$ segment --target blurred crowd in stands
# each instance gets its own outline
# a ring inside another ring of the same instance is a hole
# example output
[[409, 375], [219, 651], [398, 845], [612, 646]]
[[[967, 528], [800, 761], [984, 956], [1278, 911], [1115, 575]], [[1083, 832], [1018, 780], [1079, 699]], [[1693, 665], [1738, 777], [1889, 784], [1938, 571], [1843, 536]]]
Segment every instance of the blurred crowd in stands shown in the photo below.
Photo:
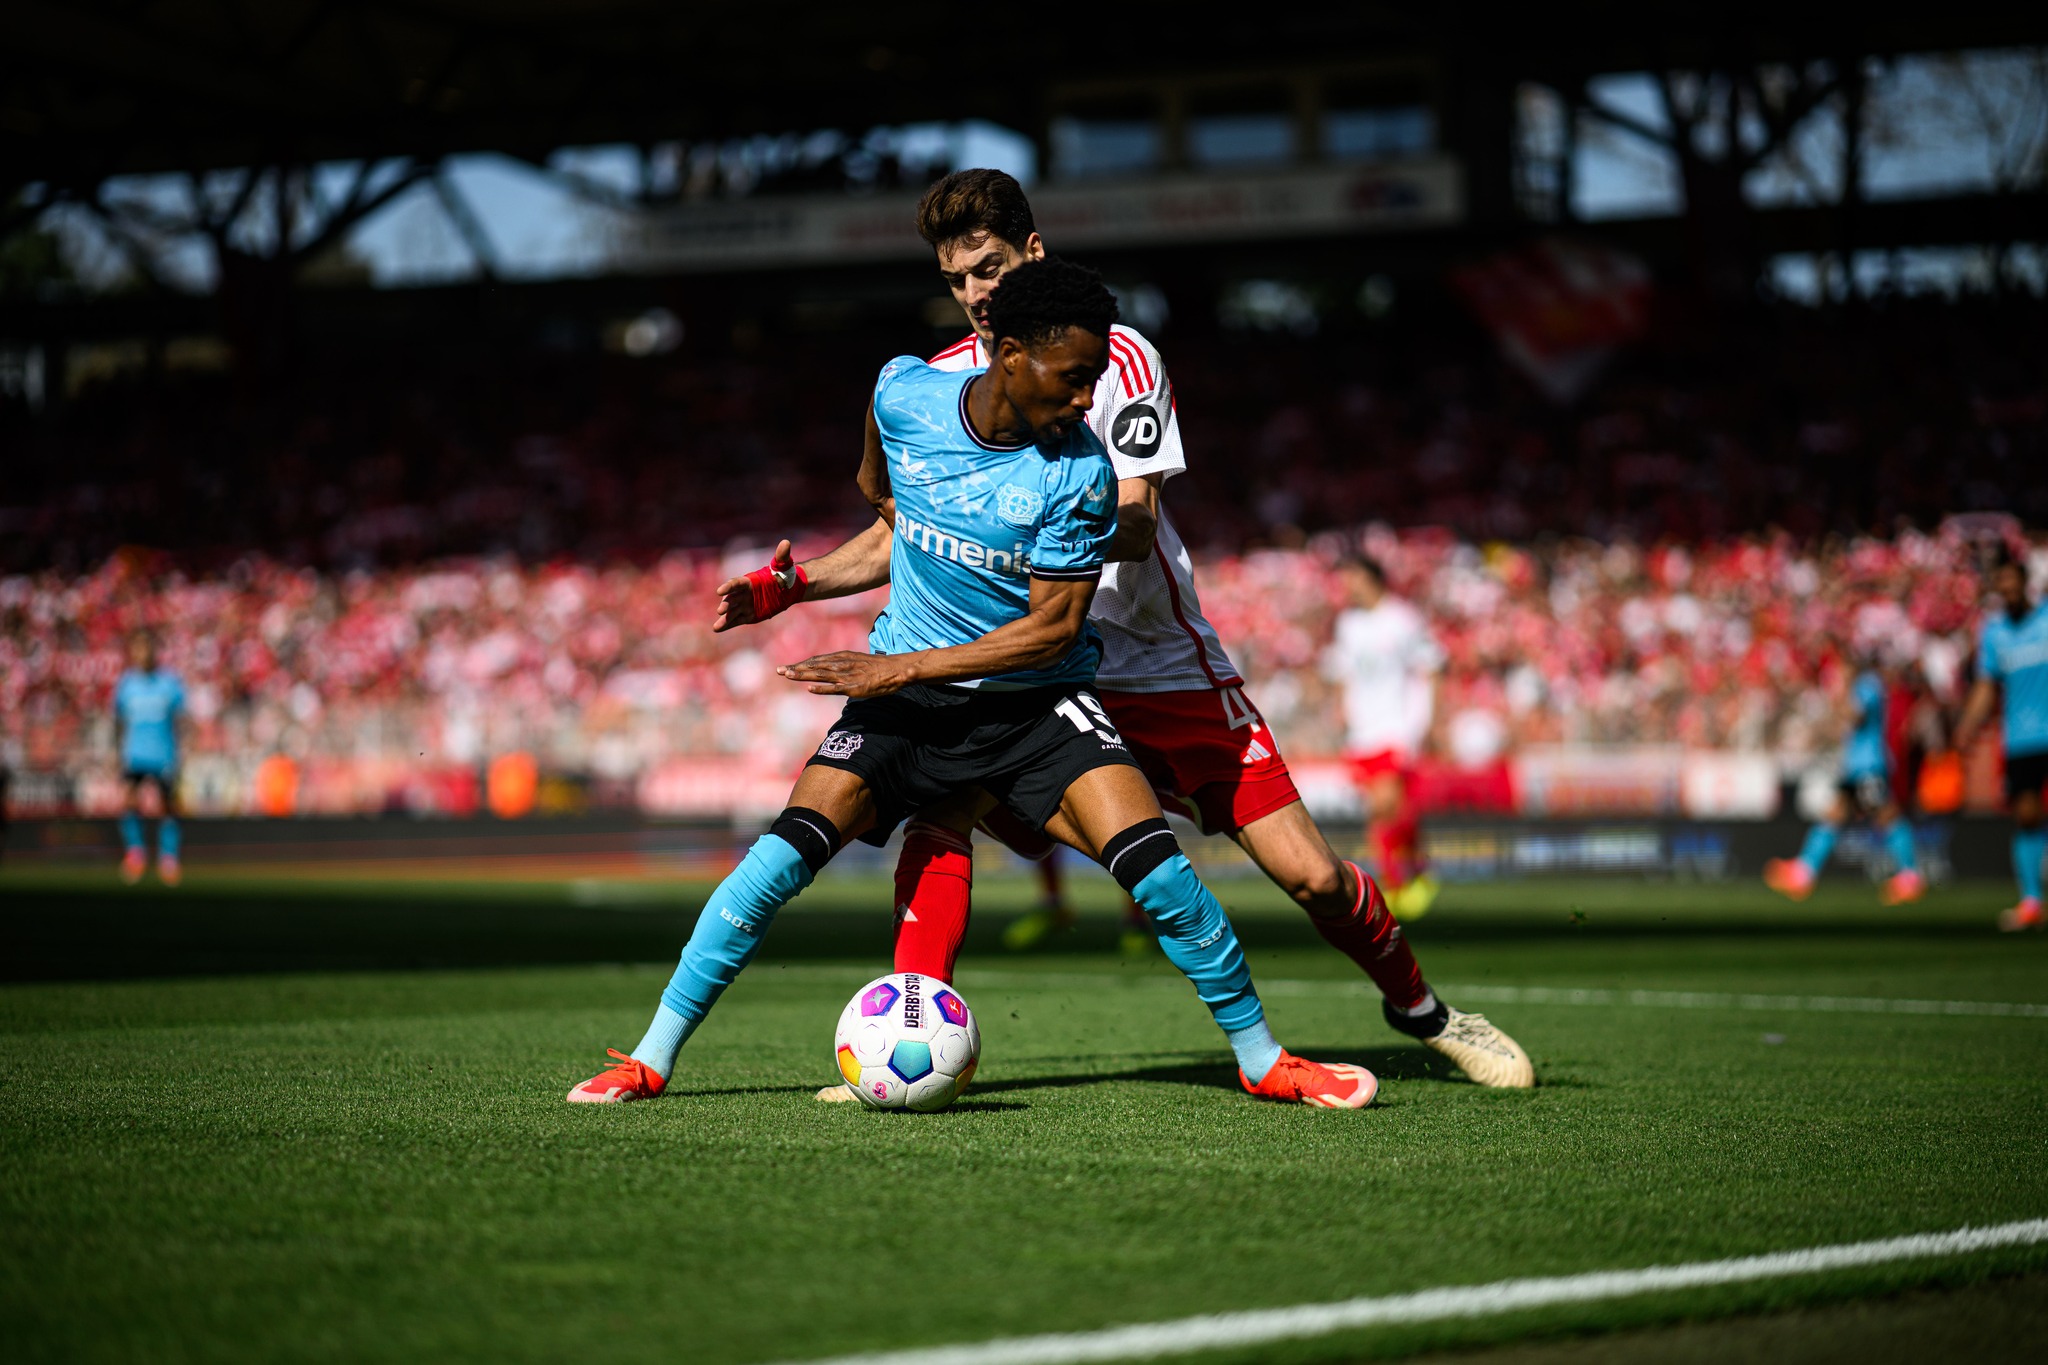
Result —
[[[15, 801], [35, 804], [36, 774], [70, 774], [85, 806], [114, 776], [109, 700], [127, 630], [152, 628], [192, 697], [187, 797], [197, 809], [248, 808], [263, 759], [288, 760], [299, 809], [462, 809], [495, 755], [531, 754], [542, 773], [575, 777], [574, 801], [621, 801], [665, 759], [695, 754], [786, 775], [838, 708], [775, 680], [772, 664], [863, 643], [873, 599], [806, 606], [762, 629], [712, 636], [712, 586], [759, 563], [780, 533], [821, 550], [869, 516], [852, 482], [874, 348], [819, 334], [648, 357], [536, 353], [440, 370], [357, 355], [275, 376], [130, 374], [77, 390], [40, 417], [0, 404], [9, 477], [0, 493], [0, 764], [17, 774]], [[1858, 312], [1791, 310], [1766, 316], [1740, 343], [1661, 339], [1622, 356], [1576, 406], [1550, 405], [1465, 322], [1304, 338], [1168, 328], [1160, 337], [1174, 380], [1190, 470], [1169, 484], [1166, 505], [1197, 555], [1205, 606], [1291, 754], [1333, 753], [1341, 743], [1333, 681], [1318, 665], [1338, 603], [1333, 558], [1362, 542], [1425, 611], [1447, 650], [1435, 745], [1446, 761], [1481, 767], [1505, 752], [1548, 743], [1668, 744], [1769, 754], [1787, 773], [1826, 757], [1853, 666], [1881, 651], [1932, 733], [1970, 668], [1980, 542], [2048, 525], [2048, 342], [2040, 309], [1900, 300]]]
[[[1190, 470], [1175, 482], [1171, 506], [1188, 544], [1220, 554], [1374, 520], [1517, 541], [1551, 533], [1638, 541], [1714, 539], [1780, 526], [1801, 539], [1931, 528], [1950, 513], [1997, 509], [2048, 526], [2048, 311], [1902, 299], [1856, 316], [1788, 308], [1737, 341], [1688, 343], [1681, 319], [1626, 356], [1574, 407], [1551, 406], [1465, 321], [1309, 338], [1167, 327], [1159, 336], [1174, 382]], [[868, 385], [888, 349], [947, 345], [951, 331], [862, 340], [815, 333], [638, 359], [584, 352], [533, 353], [463, 368], [356, 354], [300, 365], [295, 378], [126, 377], [86, 389], [38, 420], [0, 410], [10, 476], [0, 491], [0, 572], [58, 568], [86, 574], [125, 544], [168, 549], [190, 568], [220, 568], [250, 552], [337, 572], [472, 554], [650, 563], [669, 551], [856, 525], [866, 511], [851, 482]]]
[[[647, 775], [676, 758], [717, 758], [779, 784], [802, 762], [841, 705], [774, 677], [773, 665], [834, 649], [861, 649], [880, 595], [801, 605], [762, 627], [712, 634], [715, 584], [764, 560], [765, 546], [722, 553], [673, 552], [647, 566], [453, 558], [404, 568], [322, 572], [252, 555], [217, 573], [186, 573], [142, 552], [119, 555], [81, 576], [52, 570], [0, 579], [0, 746], [19, 779], [63, 772], [86, 809], [111, 798], [116, 752], [109, 702], [129, 631], [151, 630], [191, 697], [185, 797], [196, 810], [475, 810], [480, 777], [496, 757], [517, 753], [576, 789], [541, 801], [629, 804]], [[1322, 661], [1342, 599], [1334, 557], [1360, 547], [1386, 563], [1394, 587], [1423, 608], [1446, 653], [1432, 745], [1441, 762], [1478, 771], [1518, 747], [1570, 742], [1728, 749], [1768, 755], [1788, 777], [1831, 760], [1854, 671], [1870, 662], [1888, 668], [1903, 696], [1927, 699], [1922, 748], [1941, 747], [1940, 714], [1967, 683], [1983, 592], [1976, 559], [1987, 536], [2014, 536], [2010, 518], [1963, 518], [1934, 533], [1802, 543], [1782, 533], [1654, 545], [1572, 538], [1517, 545], [1381, 526], [1200, 560], [1203, 603], [1291, 757], [1335, 754], [1343, 744], [1336, 684]], [[264, 793], [264, 762], [287, 758], [293, 790]], [[17, 780], [17, 802], [49, 800], [49, 788]], [[2048, 545], [2033, 550], [2036, 576], [2048, 576]]]

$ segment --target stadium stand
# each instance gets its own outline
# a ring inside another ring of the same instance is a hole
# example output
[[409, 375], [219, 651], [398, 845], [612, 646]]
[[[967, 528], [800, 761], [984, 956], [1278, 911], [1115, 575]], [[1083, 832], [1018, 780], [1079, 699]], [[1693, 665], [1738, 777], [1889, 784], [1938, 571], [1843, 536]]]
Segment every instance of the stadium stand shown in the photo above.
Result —
[[[764, 555], [751, 546], [727, 554], [675, 551], [648, 565], [454, 558], [397, 568], [318, 571], [251, 554], [218, 572], [187, 573], [131, 552], [79, 576], [52, 570], [0, 579], [0, 709], [20, 803], [67, 802], [95, 810], [116, 796], [109, 700], [128, 630], [150, 628], [190, 689], [195, 727], [184, 781], [194, 810], [259, 812], [270, 805], [258, 769], [276, 754], [297, 766], [286, 808], [306, 812], [474, 812], [486, 799], [478, 776], [494, 756], [524, 752], [573, 793], [540, 784], [541, 803], [662, 803], [648, 788], [671, 760], [706, 760], [735, 781], [783, 782], [839, 707], [775, 679], [771, 666], [833, 649], [863, 649], [872, 597], [806, 605], [760, 628], [715, 635], [709, 629], [714, 584]], [[1423, 606], [1448, 655], [1434, 738], [1445, 764], [1482, 771], [1518, 748], [1563, 742], [1708, 747], [1767, 755], [1791, 775], [1824, 752], [1859, 650], [1918, 667], [1934, 697], [1953, 698], [1966, 679], [1979, 591], [1972, 537], [1955, 524], [1941, 532], [1801, 543], [1784, 532], [1647, 546], [1573, 538], [1535, 544], [1475, 543], [1440, 529], [1367, 528], [1359, 541], [1389, 565], [1396, 588]], [[1259, 548], [1203, 561], [1204, 603], [1289, 751], [1303, 758], [1336, 753], [1342, 741], [1335, 690], [1318, 665], [1340, 597], [1331, 558], [1351, 537], [1327, 532], [1300, 549]], [[62, 793], [31, 778], [61, 773]]]
[[[656, 791], [666, 763], [724, 766], [727, 807], [786, 778], [837, 706], [774, 681], [770, 664], [863, 644], [873, 601], [812, 605], [759, 630], [711, 635], [712, 586], [790, 531], [816, 553], [866, 516], [848, 473], [864, 385], [842, 338], [635, 361], [582, 351], [453, 370], [338, 356], [245, 398], [231, 376], [146, 372], [97, 382], [43, 421], [12, 414], [22, 458], [0, 514], [0, 706], [17, 810], [104, 809], [115, 793], [108, 702], [126, 630], [151, 627], [192, 688], [195, 729], [185, 783], [195, 811], [470, 811], [490, 803], [486, 765], [513, 752], [538, 761], [523, 808], [676, 804]], [[1448, 653], [1434, 745], [1441, 763], [1470, 772], [1547, 744], [1662, 745], [1766, 755], [1789, 776], [1825, 752], [1855, 652], [1881, 647], [1946, 700], [1967, 680], [1981, 538], [2048, 521], [2048, 354], [2034, 309], [1899, 298], [1844, 315], [1793, 308], [1767, 315], [1726, 364], [1672, 334], [1628, 356], [1575, 408], [1548, 405], [1466, 326], [1298, 339], [1187, 329], [1168, 345], [1191, 464], [1166, 502], [1200, 559], [1205, 604], [1290, 752], [1306, 759], [1341, 747], [1335, 695], [1316, 665], [1338, 601], [1329, 563], [1361, 537], [1429, 616]]]
[[[1190, 459], [1169, 503], [1188, 543], [1227, 552], [1374, 519], [1518, 541], [1541, 532], [1693, 541], [1781, 526], [1801, 538], [1932, 526], [1951, 512], [1996, 509], [2048, 523], [2048, 346], [2037, 309], [1973, 301], [1897, 300], [1848, 315], [1787, 307], [1712, 348], [1673, 334], [1627, 357], [1581, 405], [1556, 410], [1499, 360], [1471, 325], [1290, 339], [1212, 331], [1164, 334]], [[852, 527], [865, 512], [850, 480], [869, 371], [846, 355], [886, 356], [906, 343], [902, 339], [777, 338], [766, 356], [684, 350], [656, 361], [546, 352], [466, 369], [336, 355], [246, 395], [229, 376], [134, 375], [98, 385], [54, 417], [8, 432], [16, 475], [0, 501], [0, 569], [88, 571], [128, 543], [170, 550], [188, 567], [220, 567], [251, 551], [327, 569], [403, 564], [460, 553], [650, 562], [673, 548], [713, 549], [733, 539]]]

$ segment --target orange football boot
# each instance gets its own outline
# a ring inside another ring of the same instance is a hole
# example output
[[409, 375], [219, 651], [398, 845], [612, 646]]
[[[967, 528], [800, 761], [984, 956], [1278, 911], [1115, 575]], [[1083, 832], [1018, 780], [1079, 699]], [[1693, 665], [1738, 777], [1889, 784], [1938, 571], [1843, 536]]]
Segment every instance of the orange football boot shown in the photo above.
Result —
[[161, 882], [168, 887], [176, 887], [181, 884], [182, 870], [179, 858], [175, 856], [160, 857], [158, 861], [158, 872]]
[[1765, 864], [1763, 879], [1769, 888], [1795, 901], [1803, 901], [1811, 895], [1816, 878], [1803, 861], [1796, 859], [1772, 859]]
[[121, 866], [121, 877], [124, 884], [135, 885], [141, 881], [147, 869], [147, 855], [142, 848], [130, 848], [124, 854]]
[[1894, 874], [1883, 883], [1880, 890], [1880, 900], [1882, 905], [1889, 907], [1901, 905], [1920, 900], [1925, 895], [1926, 885], [1924, 877], [1916, 870], [1905, 870]]
[[1280, 1058], [1256, 1086], [1240, 1071], [1240, 1080], [1246, 1090], [1254, 1096], [1284, 1102], [1296, 1102], [1318, 1107], [1357, 1109], [1369, 1105], [1377, 1093], [1377, 1078], [1365, 1067], [1344, 1063], [1320, 1064], [1283, 1051]]
[[665, 1079], [642, 1062], [615, 1049], [606, 1049], [618, 1063], [570, 1090], [565, 1098], [572, 1103], [620, 1103], [658, 1096], [665, 1086]]

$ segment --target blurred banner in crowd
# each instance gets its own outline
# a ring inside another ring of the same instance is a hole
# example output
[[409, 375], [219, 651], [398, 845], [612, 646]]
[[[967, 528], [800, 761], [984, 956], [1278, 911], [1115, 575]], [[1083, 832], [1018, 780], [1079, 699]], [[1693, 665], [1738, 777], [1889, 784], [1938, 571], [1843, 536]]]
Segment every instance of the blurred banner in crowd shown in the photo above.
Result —
[[1494, 336], [1504, 358], [1521, 371], [1555, 404], [1571, 404], [1586, 392], [1620, 347], [1643, 336], [1649, 324], [1652, 278], [1646, 263], [1615, 247], [1587, 240], [1552, 237], [1453, 270], [1452, 282]]

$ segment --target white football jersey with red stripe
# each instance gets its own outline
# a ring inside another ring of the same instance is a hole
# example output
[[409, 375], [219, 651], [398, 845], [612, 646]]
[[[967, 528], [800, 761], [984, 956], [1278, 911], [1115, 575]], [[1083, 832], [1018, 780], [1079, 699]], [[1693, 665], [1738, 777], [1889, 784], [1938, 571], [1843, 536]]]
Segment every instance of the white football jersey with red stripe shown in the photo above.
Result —
[[[1242, 680], [1200, 608], [1189, 554], [1161, 505], [1154, 551], [1147, 560], [1106, 564], [1091, 614], [1104, 642], [1097, 683], [1104, 691], [1171, 692], [1241, 685]], [[1158, 474], [1168, 478], [1186, 468], [1172, 389], [1156, 349], [1137, 331], [1119, 324], [1112, 326], [1110, 366], [1096, 386], [1088, 423], [1106, 448], [1120, 480]], [[934, 367], [955, 371], [987, 366], [987, 353], [976, 335], [971, 334], [929, 360]]]

